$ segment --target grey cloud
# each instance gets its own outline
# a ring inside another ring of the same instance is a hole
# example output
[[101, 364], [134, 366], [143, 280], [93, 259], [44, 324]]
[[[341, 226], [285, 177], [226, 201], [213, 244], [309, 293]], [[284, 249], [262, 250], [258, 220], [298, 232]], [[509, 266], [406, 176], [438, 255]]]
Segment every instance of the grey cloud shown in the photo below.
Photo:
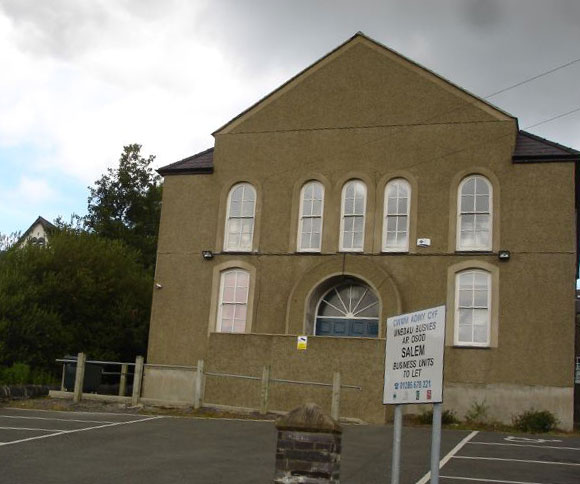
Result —
[[[241, 81], [250, 84], [261, 78], [276, 76], [282, 82], [315, 61], [359, 30], [477, 94], [483, 96], [580, 56], [580, 3], [576, 0], [479, 0], [359, 0], [207, 0], [195, 2], [195, 13], [188, 0], [124, 0], [97, 2], [90, 0], [53, 0], [49, 2], [30, 0], [0, 0], [0, 7], [18, 27], [20, 45], [39, 55], [73, 59], [92, 49], [99, 49], [105, 41], [113, 44], [125, 30], [144, 25], [154, 31], [167, 29], [168, 22], [181, 18], [179, 39], [185, 42], [202, 42], [217, 48], [236, 69]], [[580, 93], [577, 88], [579, 72], [576, 66], [549, 78], [495, 97], [490, 101], [521, 118], [525, 124], [580, 105]], [[580, 126], [577, 115], [557, 124]]]
[[486, 28], [494, 26], [503, 19], [501, 4], [496, 0], [476, 0], [474, 1], [468, 1], [460, 5], [460, 11], [464, 10], [466, 20], [471, 24], [477, 27]]
[[17, 42], [21, 48], [35, 55], [52, 57], [70, 60], [78, 57], [90, 50], [98, 49], [107, 42], [114, 42], [124, 30], [127, 35], [142, 22], [157, 24], [162, 22], [184, 2], [179, 0], [119, 0], [98, 2], [93, 0], [53, 0], [49, 1], [27, 0], [0, 0], [0, 9], [15, 25], [17, 33]]
[[[580, 28], [580, 2], [573, 0], [501, 0], [386, 1], [349, 2], [345, 1], [307, 1], [279, 2], [268, 0], [255, 0], [243, 2], [229, 0], [211, 4], [205, 15], [203, 25], [206, 34], [212, 35], [223, 51], [238, 62], [247, 76], [257, 76], [275, 69], [285, 70], [289, 77], [308, 65], [359, 30], [477, 94], [483, 96], [580, 56]], [[580, 104], [577, 65], [556, 75], [492, 98], [491, 102], [521, 118], [523, 126]], [[578, 126], [577, 116], [561, 122]]]

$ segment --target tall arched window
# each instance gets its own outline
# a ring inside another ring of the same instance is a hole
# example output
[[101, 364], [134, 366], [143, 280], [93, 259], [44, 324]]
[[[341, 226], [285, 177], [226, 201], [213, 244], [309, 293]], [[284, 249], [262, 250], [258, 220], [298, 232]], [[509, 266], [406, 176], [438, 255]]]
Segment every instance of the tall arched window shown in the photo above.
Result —
[[488, 179], [480, 175], [473, 175], [466, 178], [460, 183], [458, 193], [457, 249], [458, 250], [491, 250], [492, 246], [492, 212], [493, 206], [492, 186]]
[[469, 346], [490, 346], [490, 316], [491, 294], [491, 276], [488, 271], [472, 269], [457, 273], [455, 284], [455, 314], [454, 337], [456, 345]]
[[246, 329], [248, 298], [250, 278], [249, 272], [238, 268], [223, 271], [221, 274], [219, 296], [219, 305], [217, 318], [216, 331], [220, 332], [239, 333], [243, 333]]
[[390, 180], [385, 189], [384, 208], [383, 235], [383, 251], [387, 252], [408, 251], [409, 247], [409, 217], [410, 211], [411, 189], [410, 185], [404, 178]]
[[298, 250], [302, 252], [320, 252], [321, 248], [322, 229], [323, 221], [324, 193], [324, 186], [319, 181], [311, 181], [302, 186], [300, 201], [300, 213], [298, 233]]
[[225, 228], [224, 247], [224, 251], [241, 251], [248, 252], [252, 250], [252, 245], [254, 228], [256, 193], [254, 187], [248, 183], [241, 183], [234, 186], [230, 191], [228, 196], [226, 222]]
[[364, 246], [365, 213], [366, 209], [366, 186], [361, 180], [351, 180], [344, 185], [342, 192], [341, 217], [340, 251], [362, 251]]

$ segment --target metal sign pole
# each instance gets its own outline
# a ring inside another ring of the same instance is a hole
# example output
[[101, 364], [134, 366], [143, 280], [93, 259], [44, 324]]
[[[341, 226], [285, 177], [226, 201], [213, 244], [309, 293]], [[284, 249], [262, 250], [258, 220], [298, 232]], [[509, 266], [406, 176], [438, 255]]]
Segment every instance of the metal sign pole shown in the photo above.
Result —
[[432, 435], [431, 448], [431, 484], [439, 484], [439, 468], [440, 454], [441, 432], [442, 403], [437, 403], [433, 405]]
[[394, 419], [393, 438], [392, 463], [391, 476], [391, 484], [399, 484], [400, 468], [400, 449], [401, 445], [402, 423], [402, 413], [403, 405], [395, 405]]

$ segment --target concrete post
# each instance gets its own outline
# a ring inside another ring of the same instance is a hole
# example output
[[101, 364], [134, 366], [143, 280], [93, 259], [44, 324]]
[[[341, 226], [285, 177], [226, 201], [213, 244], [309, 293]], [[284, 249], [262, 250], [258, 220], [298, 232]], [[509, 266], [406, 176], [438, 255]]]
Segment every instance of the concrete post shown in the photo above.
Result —
[[76, 403], [80, 402], [82, 398], [84, 379], [86, 359], [86, 354], [82, 353], [78, 353], [74, 387], [73, 402]]
[[338, 422], [327, 415], [315, 404], [310, 403], [294, 409], [285, 416], [279, 418], [276, 423], [277, 433], [276, 465], [274, 480], [274, 484], [338, 484], [340, 480], [341, 438], [342, 430]]
[[61, 384], [60, 391], [65, 391], [65, 381], [66, 365], [64, 362], [62, 366], [62, 371]]
[[331, 412], [331, 417], [338, 421], [340, 413], [340, 404], [341, 382], [341, 376], [340, 372], [334, 372], [333, 379], [332, 395]]
[[270, 378], [271, 366], [264, 366], [263, 371], [261, 383], [260, 402], [260, 414], [264, 415], [267, 413], [268, 409], [269, 392]]
[[138, 404], [140, 399], [141, 393], [141, 387], [143, 375], [144, 363], [144, 358], [141, 356], [136, 356], [135, 369], [133, 385], [132, 400], [132, 405], [134, 406]]
[[128, 366], [127, 364], [122, 364], [121, 367], [120, 383], [119, 388], [119, 396], [125, 396], [126, 392], [126, 382], [127, 378]]
[[204, 360], [198, 360], [196, 372], [196, 375], [194, 391], [194, 409], [198, 409], [202, 406], [203, 402], [203, 396], [204, 380], [205, 376], [204, 371]]

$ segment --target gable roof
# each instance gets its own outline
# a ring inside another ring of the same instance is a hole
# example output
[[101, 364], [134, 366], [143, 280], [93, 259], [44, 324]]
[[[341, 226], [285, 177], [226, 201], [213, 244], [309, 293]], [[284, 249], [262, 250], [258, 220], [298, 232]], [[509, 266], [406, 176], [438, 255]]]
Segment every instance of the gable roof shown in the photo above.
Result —
[[334, 49], [301, 71], [284, 83], [249, 107], [216, 130], [211, 134], [214, 136], [223, 132], [239, 122], [253, 111], [259, 109], [273, 98], [285, 91], [293, 84], [300, 81], [304, 77], [308, 75], [317, 67], [328, 60], [341, 50], [358, 41], [363, 40], [387, 54], [394, 56], [408, 65], [432, 76], [433, 78], [454, 89], [459, 93], [476, 101], [483, 107], [501, 117], [506, 117], [517, 120], [514, 116], [506, 112], [482, 98], [472, 93], [457, 85], [440, 75], [379, 42], [360, 31]]
[[38, 217], [30, 226], [20, 237], [17, 243], [25, 240], [32, 231], [36, 225], [40, 224], [43, 228], [45, 232], [49, 232], [58, 228], [53, 224], [41, 216]]
[[213, 157], [214, 149], [213, 147], [206, 150], [160, 168], [156, 171], [162, 176], [180, 174], [209, 174], [213, 173]]
[[573, 161], [580, 161], [580, 152], [576, 150], [538, 136], [525, 131], [519, 131], [516, 140], [516, 144], [512, 159], [515, 163]]

